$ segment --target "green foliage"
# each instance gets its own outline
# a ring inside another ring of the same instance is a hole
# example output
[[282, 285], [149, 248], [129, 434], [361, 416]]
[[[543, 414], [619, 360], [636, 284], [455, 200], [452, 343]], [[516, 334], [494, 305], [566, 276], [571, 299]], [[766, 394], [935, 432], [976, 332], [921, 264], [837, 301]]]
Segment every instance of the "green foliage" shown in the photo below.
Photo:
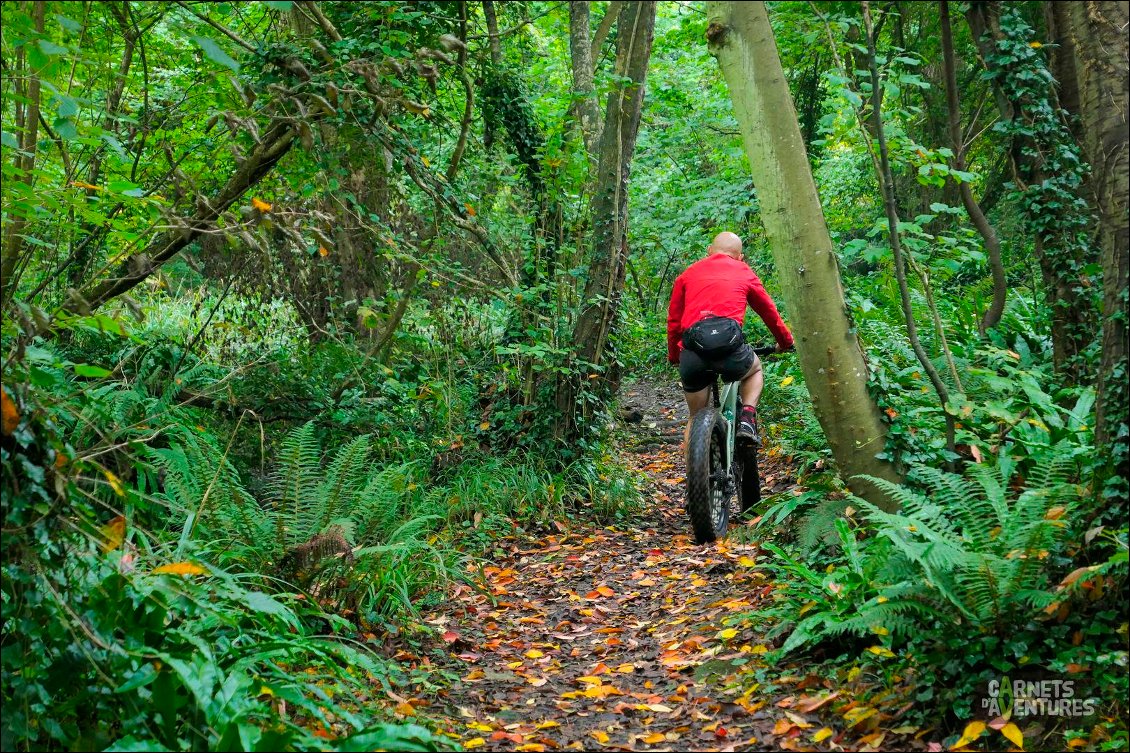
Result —
[[[147, 530], [146, 522], [177, 513], [140, 489], [127, 487], [118, 475], [61, 440], [61, 428], [75, 411], [70, 401], [27, 387], [11, 391], [5, 386], [5, 429], [2, 446], [5, 535], [1, 597], [6, 640], [0, 657], [5, 711], [2, 739], [9, 749], [322, 750], [330, 746], [312, 731], [321, 727], [347, 750], [352, 745], [404, 746], [416, 750], [434, 749], [435, 741], [425, 729], [376, 724], [371, 713], [348, 700], [369, 696], [390, 670], [370, 654], [340, 642], [346, 623], [307, 600], [265, 594], [267, 579], [252, 572], [234, 573], [208, 563], [187, 540]], [[205, 470], [216, 470], [218, 500], [231, 482], [230, 469], [219, 463]], [[14, 415], [19, 423], [12, 431], [7, 423]], [[113, 427], [113, 411], [102, 418]], [[105, 526], [99, 522], [121, 509]], [[280, 713], [284, 701], [291, 713]]]

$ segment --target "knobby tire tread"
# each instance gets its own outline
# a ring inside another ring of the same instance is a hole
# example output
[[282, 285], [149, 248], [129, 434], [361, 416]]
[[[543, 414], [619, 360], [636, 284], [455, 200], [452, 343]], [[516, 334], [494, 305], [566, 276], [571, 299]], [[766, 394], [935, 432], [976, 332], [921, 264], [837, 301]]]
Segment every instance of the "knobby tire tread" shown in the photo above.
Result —
[[725, 531], [715, 531], [711, 512], [712, 482], [710, 468], [711, 444], [715, 441], [720, 441], [723, 433], [720, 423], [723, 419], [717, 409], [705, 408], [695, 415], [691, 427], [688, 450], [687, 471], [687, 512], [690, 519], [697, 543], [702, 544], [715, 541]]

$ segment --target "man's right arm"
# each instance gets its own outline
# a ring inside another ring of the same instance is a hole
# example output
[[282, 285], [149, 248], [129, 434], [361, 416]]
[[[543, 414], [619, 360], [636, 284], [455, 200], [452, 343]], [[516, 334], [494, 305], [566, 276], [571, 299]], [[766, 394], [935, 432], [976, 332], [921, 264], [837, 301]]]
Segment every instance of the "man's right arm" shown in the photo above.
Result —
[[675, 281], [670, 299], [667, 322], [668, 362], [674, 365], [679, 364], [680, 350], [680, 341], [682, 334], [682, 328], [681, 324], [685, 300], [685, 283], [681, 274]]
[[751, 271], [752, 278], [747, 295], [747, 301], [749, 305], [763, 320], [776, 340], [779, 350], [784, 351], [793, 347], [794, 343], [792, 334], [781, 318], [774, 302], [765, 289], [757, 275]]

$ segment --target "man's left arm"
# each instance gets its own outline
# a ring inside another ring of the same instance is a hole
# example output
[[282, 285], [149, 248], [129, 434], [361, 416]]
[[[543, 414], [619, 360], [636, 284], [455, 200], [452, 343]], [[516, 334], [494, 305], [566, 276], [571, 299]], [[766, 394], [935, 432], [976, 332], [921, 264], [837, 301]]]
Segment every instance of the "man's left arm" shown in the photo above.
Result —
[[680, 358], [680, 339], [682, 335], [682, 328], [681, 323], [685, 301], [685, 286], [683, 277], [680, 275], [675, 281], [670, 299], [667, 324], [668, 362], [678, 366]]
[[749, 305], [763, 320], [776, 340], [779, 350], [783, 351], [792, 348], [794, 344], [793, 336], [783, 321], [774, 302], [767, 292], [757, 275], [753, 273], [747, 293], [747, 301]]

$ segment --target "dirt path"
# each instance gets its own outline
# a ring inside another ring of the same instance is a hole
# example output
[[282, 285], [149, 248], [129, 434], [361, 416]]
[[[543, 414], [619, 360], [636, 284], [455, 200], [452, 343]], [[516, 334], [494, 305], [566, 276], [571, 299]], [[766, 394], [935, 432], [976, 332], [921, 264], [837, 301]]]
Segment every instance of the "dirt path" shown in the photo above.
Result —
[[[468, 749], [529, 751], [563, 749], [679, 750], [735, 750], [759, 746], [773, 732], [778, 715], [766, 711], [767, 702], [734, 681], [739, 668], [768, 649], [751, 630], [729, 627], [726, 618], [756, 609], [772, 590], [766, 575], [756, 566], [760, 553], [755, 545], [729, 541], [706, 547], [694, 545], [683, 509], [683, 467], [679, 445], [685, 408], [676, 390], [637, 384], [625, 390], [626, 421], [634, 425], [626, 459], [646, 475], [646, 508], [635, 525], [604, 528], [579, 525], [564, 532], [502, 540], [498, 547], [507, 553], [483, 571], [485, 591], [458, 587], [447, 604], [422, 618], [441, 632], [448, 648], [444, 663], [461, 677], [428, 708], [453, 719], [448, 731]], [[782, 459], [769, 459], [765, 475], [787, 486], [789, 473]]]

